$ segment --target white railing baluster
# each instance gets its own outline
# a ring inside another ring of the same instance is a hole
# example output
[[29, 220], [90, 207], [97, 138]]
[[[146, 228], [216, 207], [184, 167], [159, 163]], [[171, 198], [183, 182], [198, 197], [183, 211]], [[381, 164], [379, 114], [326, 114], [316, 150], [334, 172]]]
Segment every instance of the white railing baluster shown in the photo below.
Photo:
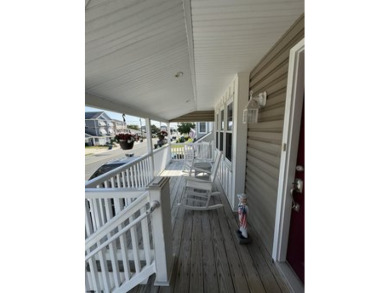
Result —
[[142, 162], [140, 162], [136, 165], [137, 175], [138, 185], [139, 187], [143, 187], [144, 186], [142, 180], [142, 175], [143, 177], [142, 170]]
[[[114, 283], [116, 288], [119, 288], [120, 284], [120, 279], [118, 265], [116, 253], [117, 251], [116, 244], [115, 240], [109, 244], [109, 250], [111, 263], [113, 274]], [[105, 199], [106, 207], [106, 211], [107, 215], [110, 220], [113, 216], [111, 204], [111, 200], [109, 199]], [[110, 236], [111, 236], [115, 233], [111, 231]]]
[[93, 229], [91, 214], [91, 213], [88, 200], [86, 198], [85, 203], [85, 217], [86, 231], [87, 237], [92, 234], [94, 230]]
[[[130, 229], [132, 245], [132, 251], [134, 260], [135, 270], [136, 268], [136, 273], [139, 273], [141, 269], [140, 264], [139, 254], [138, 243], [138, 236], [136, 232], [136, 226], [134, 226]], [[130, 216], [130, 222], [134, 221], [134, 215]]]
[[90, 291], [94, 289], [91, 284], [92, 283], [90, 279], [90, 273], [89, 275], [86, 268], [85, 273], [85, 290], [86, 292]]
[[91, 208], [93, 212], [93, 217], [94, 231], [96, 231], [98, 227], [98, 223], [100, 223], [100, 216], [98, 204], [98, 199], [92, 199], [90, 203], [91, 204]]
[[141, 182], [142, 186], [146, 186], [145, 174], [145, 170], [144, 161], [140, 163], [140, 167], [141, 171], [140, 169]]
[[141, 162], [140, 163], [140, 170], [142, 186], [146, 186], [147, 184], [146, 180], [145, 167], [145, 162], [143, 161]]
[[[108, 275], [107, 264], [105, 256], [105, 248], [103, 248], [98, 254], [99, 259], [100, 263], [100, 268], [103, 278], [103, 285], [107, 293], [108, 291], [109, 293], [110, 287], [108, 281]], [[96, 202], [96, 209], [99, 214], [99, 209], [102, 216], [102, 217], [98, 216], [96, 219], [97, 229], [101, 227], [104, 223], [103, 224], [103, 215], [104, 211], [102, 206], [103, 204], [101, 199], [97, 199]]]
[[138, 176], [137, 172], [138, 173], [137, 169], [137, 165], [134, 165], [133, 168], [134, 184], [134, 187], [137, 188], [138, 188], [139, 184], [138, 186]]
[[143, 176], [144, 178], [143, 171], [143, 165], [141, 161], [138, 165], [139, 182], [141, 188], [142, 187], [145, 186], [144, 183]]
[[[151, 263], [151, 248], [149, 235], [148, 218], [144, 218], [141, 223], [143, 248], [145, 253], [145, 257], [146, 265], [152, 264]], [[141, 213], [142, 213], [146, 212], [146, 208], [145, 206], [141, 208]]]
[[153, 159], [151, 156], [149, 159], [149, 167], [150, 181], [152, 181], [154, 177], [153, 170]]
[[142, 162], [144, 163], [144, 174], [145, 182], [145, 186], [149, 183], [150, 179], [149, 181], [148, 165], [148, 162], [146, 161]]
[[105, 248], [103, 248], [98, 254], [100, 262], [100, 267], [103, 278], [103, 285], [105, 289], [105, 292], [110, 292], [109, 276], [108, 275], [107, 263], [105, 255]]
[[116, 180], [117, 186], [114, 187], [121, 188], [121, 184], [120, 175], [118, 174], [120, 174], [119, 172], [116, 176]]
[[133, 187], [135, 187], [134, 178], [133, 170], [133, 166], [132, 165], [129, 169], [130, 173], [131, 183], [131, 187], [135, 188]]
[[88, 260], [88, 262], [90, 270], [92, 280], [92, 284], [94, 288], [97, 292], [101, 292], [101, 288], [100, 284], [97, 270], [96, 266], [96, 262], [95, 257], [92, 257], [92, 258]]
[[130, 174], [131, 186], [132, 188], [136, 188], [135, 179], [134, 166], [136, 165], [134, 165], [129, 168]]
[[130, 188], [131, 187], [130, 182], [129, 169], [126, 169], [126, 175], [127, 183], [127, 187]]
[[121, 187], [124, 187], [122, 188], [126, 187], [124, 173], [123, 171], [121, 172], [119, 172], [120, 181], [121, 183]]
[[123, 170], [121, 173], [122, 180], [122, 184], [123, 188], [128, 188], [126, 173], [126, 170]]
[[138, 188], [142, 186], [141, 179], [141, 175], [140, 164], [136, 164], [135, 166], [135, 170], [136, 178], [137, 186]]
[[148, 157], [148, 160], [145, 160], [145, 165], [146, 163], [145, 171], [148, 184], [151, 180], [151, 174], [150, 165], [150, 161]]
[[[98, 222], [98, 228], [104, 224], [105, 222], [105, 215], [104, 208], [103, 204], [102, 199], [98, 199], [97, 202], [97, 204], [99, 211], [100, 216]], [[100, 220], [100, 224], [99, 222]]]
[[[129, 265], [129, 261], [127, 251], [128, 250], [127, 246], [127, 242], [125, 236], [122, 234], [119, 239], [120, 239], [120, 244], [122, 260], [124, 271], [126, 281], [127, 280], [129, 280], [131, 276], [130, 268]], [[114, 199], [114, 202], [116, 214], [120, 214], [118, 213], [122, 210], [121, 207], [121, 200], [117, 199]], [[125, 224], [120, 224], [121, 229], [124, 225]]]
[[148, 167], [148, 163], [145, 159], [144, 164], [144, 174], [145, 182], [145, 186], [149, 184], [150, 180], [149, 177], [150, 179]]

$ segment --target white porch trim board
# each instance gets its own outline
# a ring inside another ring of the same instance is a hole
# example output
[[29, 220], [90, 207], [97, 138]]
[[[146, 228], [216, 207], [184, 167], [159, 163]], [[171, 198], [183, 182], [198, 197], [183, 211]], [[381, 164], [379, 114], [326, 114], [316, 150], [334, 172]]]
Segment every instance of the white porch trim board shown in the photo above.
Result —
[[129, 107], [125, 105], [114, 102], [105, 98], [100, 97], [96, 95], [85, 92], [85, 105], [105, 110], [112, 111], [120, 113], [124, 113], [138, 117], [147, 117], [154, 120], [163, 122], [168, 123], [169, 121], [160, 116], [152, 115], [139, 109], [135, 109], [134, 107]]
[[[247, 125], [242, 123], [243, 111], [248, 101], [249, 77], [250, 72], [242, 72], [236, 74], [231, 82], [225, 91], [224, 95], [220, 98], [215, 106], [216, 113], [220, 113], [221, 109], [225, 111], [224, 122], [227, 126], [227, 114], [226, 108], [228, 104], [233, 103], [233, 111], [232, 148], [233, 150], [231, 162], [223, 156], [220, 166], [219, 179], [233, 211], [237, 211], [238, 201], [237, 194], [245, 192], [246, 154], [247, 130]], [[224, 146], [223, 154], [225, 154], [226, 148], [226, 136], [224, 135], [223, 147]], [[219, 126], [215, 126], [214, 133], [218, 130]]]
[[243, 117], [243, 111], [248, 103], [249, 91], [249, 72], [242, 72], [237, 74], [237, 96], [234, 102], [234, 115], [233, 138], [233, 148], [234, 152], [233, 159], [233, 173], [235, 177], [234, 182], [234, 187], [233, 200], [231, 203], [233, 211], [237, 211], [238, 205], [238, 201], [237, 194], [244, 193], [245, 189], [245, 183], [246, 161], [247, 150], [246, 146], [247, 142], [247, 125], [242, 123]]

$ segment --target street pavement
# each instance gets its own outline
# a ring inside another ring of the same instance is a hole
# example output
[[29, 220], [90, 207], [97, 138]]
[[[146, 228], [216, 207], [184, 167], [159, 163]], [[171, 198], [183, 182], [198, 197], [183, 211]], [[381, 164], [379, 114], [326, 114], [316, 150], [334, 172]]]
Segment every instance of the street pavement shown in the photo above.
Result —
[[[142, 142], [135, 142], [133, 149], [129, 150], [122, 150], [118, 145], [109, 151], [108, 148], [102, 148], [92, 149], [86, 148], [85, 153], [86, 153], [85, 158], [85, 180], [87, 181], [94, 172], [102, 165], [109, 161], [121, 158], [126, 157], [126, 154], [134, 154], [134, 156], [141, 156], [147, 153], [147, 139]], [[153, 144], [157, 143], [157, 139], [153, 139]]]

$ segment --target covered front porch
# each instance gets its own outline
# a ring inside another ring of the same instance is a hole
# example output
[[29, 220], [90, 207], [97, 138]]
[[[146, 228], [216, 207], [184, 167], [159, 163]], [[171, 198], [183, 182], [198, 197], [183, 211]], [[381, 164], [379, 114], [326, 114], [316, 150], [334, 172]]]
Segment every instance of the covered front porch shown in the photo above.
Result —
[[[253, 241], [246, 245], [240, 245], [236, 235], [238, 227], [238, 218], [231, 206], [221, 184], [221, 176], [224, 176], [223, 167], [218, 169], [213, 188], [221, 193], [212, 197], [210, 205], [223, 204], [221, 208], [203, 211], [188, 210], [179, 205], [186, 195], [185, 178], [189, 173], [183, 170], [184, 157], [177, 154], [178, 146], [173, 149], [170, 144], [151, 153], [100, 176], [86, 183], [86, 229], [87, 233], [86, 246], [86, 269], [87, 292], [103, 290], [110, 292], [290, 292], [287, 283], [278, 270], [255, 229], [251, 229], [250, 222], [251, 213], [256, 213], [255, 208], [248, 213], [249, 233]], [[159, 202], [156, 209], [157, 215], [151, 207], [156, 199]], [[149, 197], [148, 192], [155, 194]]]
[[[156, 151], [149, 142], [147, 154], [137, 160], [130, 166], [124, 166], [86, 184], [86, 215], [92, 219], [87, 231], [86, 261], [90, 263], [91, 273], [87, 272], [87, 292], [92, 282], [106, 292], [124, 292], [150, 287], [138, 287], [140, 283], [161, 286], [170, 285], [169, 289], [178, 292], [197, 291], [244, 292], [276, 292], [281, 291], [304, 292], [304, 233], [290, 233], [292, 197], [289, 187], [294, 178], [299, 132], [304, 102], [304, 2], [300, 0], [289, 2], [266, 2], [164, 1], [158, 6], [152, 1], [133, 2], [121, 1], [108, 2], [90, 1], [86, 2], [86, 66], [85, 105], [100, 109], [145, 118], [147, 141], [152, 141], [150, 128], [154, 120], [166, 123], [168, 134], [172, 123], [187, 121], [212, 123], [211, 147], [222, 154], [215, 187], [222, 193], [215, 200], [220, 200], [224, 207], [213, 211], [203, 212], [186, 211], [177, 207], [184, 193], [180, 164], [181, 155], [171, 144]], [[249, 246], [240, 246], [236, 238], [238, 194], [248, 195], [250, 210], [248, 220], [253, 241]], [[143, 227], [125, 223], [110, 227], [113, 218], [118, 216], [129, 221], [142, 221]], [[285, 286], [272, 263], [283, 266], [282, 273], [289, 285]], [[152, 236], [149, 244], [146, 223], [153, 223], [160, 228], [151, 228]], [[106, 238], [115, 241], [114, 236], [122, 239], [123, 244], [112, 242], [112, 247], [106, 248]], [[300, 199], [299, 219], [304, 219], [303, 194]], [[98, 274], [107, 276], [105, 283], [100, 284], [96, 281]], [[299, 221], [294, 228], [304, 232], [304, 221]], [[130, 206], [142, 196], [142, 203], [134, 209]], [[124, 254], [110, 272], [110, 264], [116, 262], [117, 255]], [[156, 280], [145, 283], [154, 273]], [[107, 265], [99, 271], [98, 262]], [[289, 235], [294, 235], [296, 242], [289, 241]], [[287, 264], [289, 256], [297, 257]], [[92, 237], [96, 232], [104, 238]], [[136, 245], [141, 238], [147, 242]], [[123, 272], [118, 269], [125, 265]], [[126, 258], [129, 253], [130, 263]]]
[[284, 279], [279, 273], [269, 254], [260, 240], [258, 235], [254, 229], [249, 229], [253, 242], [247, 245], [240, 245], [234, 232], [238, 229], [237, 214], [232, 211], [218, 179], [215, 186], [222, 194], [212, 198], [213, 203], [223, 203], [223, 208], [206, 211], [195, 211], [187, 210], [178, 206], [184, 195], [184, 181], [183, 177], [188, 175], [182, 171], [183, 160], [170, 161], [170, 163], [160, 175], [169, 177], [173, 252], [174, 262], [173, 270], [169, 287], [154, 287], [155, 275], [150, 276], [148, 284], [135, 287], [129, 292], [254, 292], [290, 292]]

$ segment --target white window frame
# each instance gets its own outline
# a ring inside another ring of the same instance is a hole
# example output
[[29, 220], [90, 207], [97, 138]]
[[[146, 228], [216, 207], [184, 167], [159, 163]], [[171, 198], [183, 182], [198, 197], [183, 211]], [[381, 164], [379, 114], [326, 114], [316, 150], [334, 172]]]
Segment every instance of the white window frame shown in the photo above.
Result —
[[[226, 121], [225, 133], [224, 131], [225, 145], [224, 155], [225, 157], [227, 162], [230, 162], [231, 165], [232, 163], [234, 153], [233, 151], [234, 139], [233, 134], [234, 136], [234, 132], [235, 122], [236, 124], [234, 117], [234, 100], [233, 95], [230, 95], [229, 99], [226, 102], [224, 108], [225, 108], [226, 116], [225, 122]], [[231, 145], [232, 146], [230, 146], [232, 150], [231, 153], [231, 159], [229, 160], [226, 156], [227, 147], [226, 149], [227, 143], [227, 133], [230, 133], [232, 138]], [[232, 129], [228, 130], [228, 106], [231, 105], [232, 105], [232, 120], [233, 126], [232, 124]]]

